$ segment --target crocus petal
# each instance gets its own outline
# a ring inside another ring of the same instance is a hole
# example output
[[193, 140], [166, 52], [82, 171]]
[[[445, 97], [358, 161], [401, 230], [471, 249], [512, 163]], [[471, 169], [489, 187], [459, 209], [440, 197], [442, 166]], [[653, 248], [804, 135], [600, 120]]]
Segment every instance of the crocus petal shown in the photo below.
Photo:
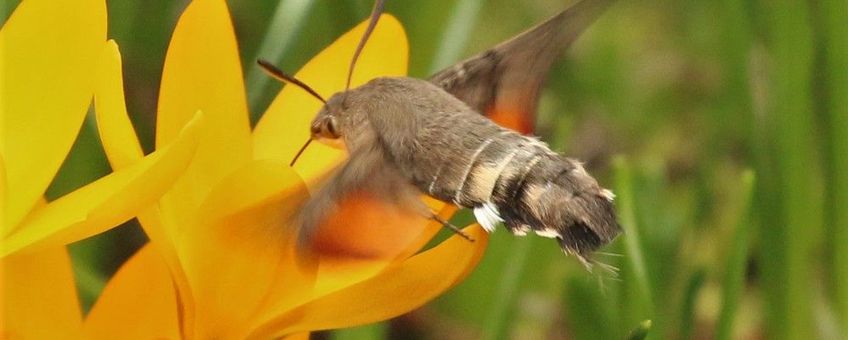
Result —
[[53, 247], [37, 252], [11, 256], [0, 261], [0, 283], [2, 283], [2, 323], [0, 323], [0, 334], [5, 339], [64, 339], [73, 337], [73, 331], [79, 329], [81, 318], [75, 284], [70, 260], [65, 247]]
[[301, 333], [298, 333], [286, 336], [281, 339], [285, 340], [309, 340], [310, 338], [310, 332], [305, 332]]
[[100, 58], [98, 76], [95, 88], [95, 107], [98, 130], [106, 154], [113, 169], [117, 170], [133, 164], [141, 160], [144, 155], [130, 120], [126, 108], [123, 84], [121, 56], [117, 44], [111, 39], [102, 51]]
[[185, 170], [194, 155], [198, 142], [198, 129], [202, 126], [199, 114], [194, 121], [188, 124], [179, 138], [171, 145], [150, 155], [143, 160], [130, 167], [116, 171], [50, 203], [46, 206], [33, 212], [22, 223], [21, 227], [3, 241], [0, 258], [26, 248], [34, 248], [67, 244], [107, 230], [133, 217], [141, 210], [150, 206], [166, 192], [174, 182]]
[[[95, 93], [95, 103], [97, 123], [101, 141], [108, 159], [113, 169], [117, 170], [126, 168], [140, 161], [143, 157], [143, 153], [127, 112], [124, 98], [121, 56], [117, 45], [113, 41], [109, 41], [101, 56], [100, 67]], [[167, 223], [159, 210], [158, 206], [154, 206], [141, 212], [137, 216], [152, 245], [164, 259], [170, 269], [180, 300], [179, 306], [182, 310], [182, 319], [188, 324], [193, 324], [193, 305], [188, 282], [178, 258], [173, 241], [173, 236], [168, 234], [173, 228], [166, 228]]]
[[187, 216], [193, 216], [197, 208], [214, 184], [252, 158], [249, 124], [243, 79], [235, 37], [225, 0], [198, 0], [189, 4], [177, 24], [166, 55], [160, 92], [156, 132], [157, 148], [170, 143], [196, 111], [201, 110], [206, 114], [208, 123], [196, 157], [186, 173], [163, 199], [163, 209], [175, 218], [177, 225], [187, 225]]
[[2, 234], [7, 234], [28, 212], [42, 195], [72, 146], [90, 104], [94, 69], [106, 35], [106, 9], [104, 0], [33, 0], [22, 2], [0, 31], [0, 85], [0, 120], [4, 126], [0, 130], [0, 153], [5, 158], [9, 189], [5, 209]]
[[458, 236], [454, 236], [434, 248], [419, 254], [396, 266], [389, 267], [378, 275], [308, 303], [270, 321], [251, 334], [252, 338], [261, 339], [298, 332], [346, 327], [384, 320], [402, 314], [420, 306], [444, 292], [461, 281], [480, 260], [486, 247], [488, 236], [479, 226], [464, 228], [476, 241], [470, 242]]
[[192, 330], [189, 325], [194, 325], [194, 300], [188, 279], [178, 255], [175, 244], [172, 243], [166, 232], [174, 229], [173, 226], [169, 228], [165, 226], [172, 222], [165, 219], [158, 207], [154, 206], [139, 213], [137, 217], [143, 229], [150, 240], [151, 247], [156, 249], [167, 265], [169, 269], [176, 290], [178, 307], [180, 311], [182, 338], [193, 338]]
[[275, 299], [299, 299], [311, 284], [311, 280], [301, 274], [294, 259], [295, 237], [290, 221], [294, 213], [308, 196], [305, 186], [293, 170], [285, 163], [267, 160], [252, 162], [223, 179], [212, 191], [199, 210], [197, 222], [186, 229], [184, 241], [179, 244], [179, 252], [196, 301], [196, 320], [195, 335], [200, 338], [242, 338], [250, 326], [251, 318], [266, 300], [270, 292], [283, 292], [285, 296], [276, 295]]
[[[5, 207], [6, 198], [7, 192], [7, 184], [5, 166], [5, 162], [1, 153], [0, 156], [0, 207]], [[0, 223], [4, 222], [5, 214], [5, 209], [0, 208]], [[2, 230], [0, 230], [0, 235], [3, 235]], [[2, 129], [2, 126], [0, 126], [0, 129]]]
[[[322, 104], [304, 91], [294, 86], [285, 86], [262, 117], [254, 131], [255, 155], [257, 159], [276, 159], [288, 163], [310, 135], [309, 125]], [[358, 60], [351, 83], [352, 88], [358, 86], [374, 78], [382, 76], [403, 76], [407, 73], [408, 46], [405, 33], [401, 24], [392, 15], [383, 15]], [[312, 59], [294, 76], [314, 88], [318, 93], [327, 98], [334, 93], [344, 90], [349, 64], [354, 51], [368, 23], [363, 22], [342, 36]], [[335, 165], [343, 159], [343, 152], [318, 143], [312, 143], [295, 164], [295, 168], [309, 186]]]
[[83, 333], [87, 339], [176, 339], [180, 338], [177, 299], [168, 267], [156, 249], [150, 245], [146, 245], [128, 260], [110, 280], [87, 316], [83, 325]]

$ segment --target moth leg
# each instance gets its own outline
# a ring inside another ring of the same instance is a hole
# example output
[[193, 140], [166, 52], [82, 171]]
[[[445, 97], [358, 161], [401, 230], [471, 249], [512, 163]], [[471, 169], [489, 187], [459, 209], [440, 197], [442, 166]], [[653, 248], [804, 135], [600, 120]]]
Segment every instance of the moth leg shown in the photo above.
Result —
[[436, 211], [434, 211], [420, 199], [420, 192], [418, 192], [414, 199], [403, 203], [411, 206], [423, 216], [429, 219], [439, 223], [445, 228], [464, 238], [470, 242], [475, 242], [475, 240], [468, 234], [458, 227], [452, 224], [446, 220], [440, 217]]
[[444, 227], [452, 231], [458, 235], [464, 238], [470, 242], [476, 242], [473, 238], [458, 227], [443, 219], [433, 212], [431, 212], [430, 218], [435, 221], [439, 223]]

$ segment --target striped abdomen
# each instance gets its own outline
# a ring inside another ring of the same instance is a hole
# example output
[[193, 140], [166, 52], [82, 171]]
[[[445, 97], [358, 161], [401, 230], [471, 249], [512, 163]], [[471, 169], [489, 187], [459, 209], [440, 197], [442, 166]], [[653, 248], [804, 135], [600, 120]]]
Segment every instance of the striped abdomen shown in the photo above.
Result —
[[436, 158], [429, 157], [417, 159], [418, 175], [414, 183], [423, 191], [438, 199], [472, 209], [481, 225], [491, 232], [497, 223], [502, 221], [510, 231], [517, 235], [525, 235], [529, 230], [546, 237], [556, 238], [564, 250], [584, 260], [592, 251], [609, 242], [620, 232], [613, 209], [611, 192], [601, 188], [593, 178], [587, 174], [580, 163], [554, 153], [542, 142], [499, 127], [493, 124], [477, 125], [469, 134], [451, 141], [458, 146]]

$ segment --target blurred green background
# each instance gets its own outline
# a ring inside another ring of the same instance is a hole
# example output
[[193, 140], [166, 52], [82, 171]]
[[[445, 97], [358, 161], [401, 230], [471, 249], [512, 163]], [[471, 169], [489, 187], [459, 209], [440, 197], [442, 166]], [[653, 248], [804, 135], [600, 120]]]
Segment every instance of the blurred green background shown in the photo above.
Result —
[[[848, 1], [736, 0], [678, 0], [636, 1], [620, 0], [579, 39], [552, 70], [538, 116], [538, 133], [557, 150], [586, 161], [590, 172], [618, 194], [617, 207], [626, 232], [599, 258], [622, 269], [618, 278], [590, 274], [548, 240], [535, 237], [516, 238], [501, 230], [495, 233], [483, 262], [463, 284], [421, 309], [380, 324], [317, 334], [332, 339], [615, 339], [633, 337], [684, 339], [848, 339], [848, 178]], [[240, 46], [253, 119], [266, 108], [280, 86], [258, 72], [253, 63], [258, 55], [275, 62], [293, 72], [337, 36], [368, 16], [370, 0], [324, 0], [234, 1], [229, 2]], [[422, 77], [502, 41], [574, 3], [570, 0], [410, 0], [389, 2], [386, 8], [406, 26], [411, 44], [411, 76]], [[123, 53], [128, 107], [147, 152], [151, 150], [159, 80], [170, 33], [187, 1], [157, 0], [109, 0], [109, 36], [117, 41]], [[83, 304], [89, 306], [120, 263], [146, 240], [134, 221], [122, 227], [71, 246]], [[90, 118], [48, 195], [54, 198], [110, 172]], [[18, 2], [5, 0], [0, 7], [3, 22]]]

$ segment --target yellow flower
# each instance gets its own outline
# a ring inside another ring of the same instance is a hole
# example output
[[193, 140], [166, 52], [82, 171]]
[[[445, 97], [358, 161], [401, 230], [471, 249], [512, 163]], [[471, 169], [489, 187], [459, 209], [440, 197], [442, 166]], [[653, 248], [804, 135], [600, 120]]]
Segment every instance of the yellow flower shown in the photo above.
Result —
[[[43, 195], [70, 149], [83, 123], [91, 101], [100, 55], [106, 46], [106, 9], [104, 1], [23, 1], [4, 24], [0, 33], [0, 222], [0, 266], [2, 270], [2, 286], [3, 316], [0, 337], [53, 338], [62, 333], [52, 333], [56, 328], [80, 323], [79, 309], [74, 305], [31, 304], [34, 299], [60, 299], [75, 298], [74, 286], [64, 245], [101, 232], [120, 224], [156, 202], [186, 168], [193, 157], [198, 142], [197, 123], [188, 124], [169, 145], [150, 155], [51, 202], [45, 202]], [[29, 277], [44, 281], [45, 285], [29, 282]]]
[[[105, 39], [105, 4], [101, 1], [29, 1], [22, 3], [0, 31], [0, 76], [0, 103], [2, 154], [1, 165], [3, 200], [0, 256], [4, 257], [15, 252], [66, 244], [103, 231], [127, 220], [142, 208], [155, 202], [185, 168], [193, 155], [197, 140], [195, 127], [177, 131], [168, 146], [122, 170], [113, 173], [52, 202], [44, 203], [42, 196], [71, 147], [82, 124], [91, 100], [99, 56], [107, 45]], [[86, 12], [71, 16], [69, 12]]]
[[[254, 130], [250, 130], [237, 46], [224, 0], [198, 0], [191, 3], [178, 22], [167, 53], [162, 79], [156, 131], [157, 148], [175, 142], [196, 112], [204, 112], [197, 152], [184, 174], [158, 203], [137, 215], [151, 242], [128, 260], [112, 278], [82, 324], [83, 334], [90, 338], [148, 339], [153, 338], [270, 338], [278, 336], [302, 336], [308, 331], [351, 326], [387, 319], [416, 308], [458, 283], [478, 262], [486, 246], [487, 235], [477, 226], [465, 228], [477, 241], [472, 243], [455, 236], [429, 250], [418, 252], [441, 227], [423, 219], [405, 215], [364, 195], [347, 202], [322, 230], [319, 243], [335, 253], [322, 252], [313, 260], [298, 259], [295, 255], [295, 227], [289, 224], [295, 208], [308, 197], [308, 189], [345, 157], [341, 152], [317, 144], [309, 148], [293, 169], [288, 163], [309, 134], [309, 122], [321, 104], [295, 87], [285, 87]], [[112, 42], [101, 55], [95, 95], [98, 128], [109, 161], [119, 173], [142, 162], [140, 149], [124, 107], [118, 47]], [[381, 20], [359, 60], [353, 80], [355, 86], [377, 76], [406, 74], [407, 42], [401, 25], [388, 14]], [[358, 25], [310, 61], [296, 76], [326, 96], [343, 89], [350, 57], [366, 25]], [[45, 301], [35, 294], [53, 284], [69, 284], [70, 272], [66, 257], [58, 256], [47, 273], [32, 273], [32, 262], [12, 268], [16, 278], [29, 278], [29, 303], [42, 312], [51, 304], [59, 311], [73, 310], [77, 303], [72, 289]], [[71, 321], [52, 328], [74, 327]]]

